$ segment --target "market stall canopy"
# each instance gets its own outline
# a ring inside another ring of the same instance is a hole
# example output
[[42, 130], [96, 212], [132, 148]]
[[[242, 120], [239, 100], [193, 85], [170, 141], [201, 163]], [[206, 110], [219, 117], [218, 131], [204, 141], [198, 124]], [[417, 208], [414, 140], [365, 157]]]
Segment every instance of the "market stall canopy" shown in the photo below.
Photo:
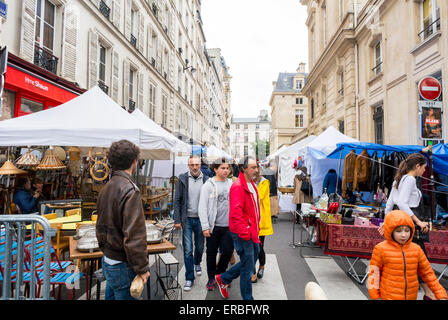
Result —
[[232, 159], [232, 157], [224, 151], [220, 149], [215, 146], [208, 146], [206, 150], [207, 160], [210, 161], [214, 161], [214, 160], [223, 158], [228, 159]]
[[447, 175], [448, 175], [448, 144], [438, 144], [433, 147], [433, 166], [435, 171], [442, 174]]
[[158, 131], [152, 131], [143, 130], [140, 123], [99, 88], [96, 86], [83, 94], [57, 107], [8, 120], [0, 121], [0, 146], [77, 146], [83, 149], [87, 147], [99, 147], [108, 148], [113, 142], [123, 139], [129, 140], [141, 148], [141, 158], [152, 159], [170, 159], [174, 145], [173, 141]]
[[[338, 143], [336, 147], [332, 152], [328, 154], [327, 158], [338, 159], [340, 157], [344, 158], [352, 149], [359, 155], [364, 149], [371, 155], [376, 151], [378, 156], [383, 156], [383, 152], [398, 152], [411, 153], [420, 152], [425, 146], [411, 145], [384, 145], [372, 143], [362, 142], [357, 142], [355, 143]], [[340, 154], [342, 150], [342, 155]]]
[[191, 146], [183, 142], [162, 127], [156, 123], [137, 108], [129, 115], [134, 119], [140, 123], [142, 129], [148, 132], [154, 133], [154, 136], [145, 135], [141, 137], [141, 144], [149, 143], [158, 136], [163, 136], [171, 145], [171, 151], [176, 152], [189, 154], [191, 150]]
[[267, 159], [270, 160], [274, 159], [282, 152], [288, 148], [288, 146], [284, 145], [280, 148], [274, 153], [268, 156]]

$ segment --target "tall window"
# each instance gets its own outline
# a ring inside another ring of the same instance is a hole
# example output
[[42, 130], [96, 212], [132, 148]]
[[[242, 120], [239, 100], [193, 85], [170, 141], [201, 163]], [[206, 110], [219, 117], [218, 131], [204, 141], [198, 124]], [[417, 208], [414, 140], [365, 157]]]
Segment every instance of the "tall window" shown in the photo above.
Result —
[[374, 122], [375, 136], [375, 143], [379, 144], [383, 144], [384, 142], [384, 115], [383, 106], [379, 106], [375, 108], [375, 109], [373, 117]]
[[323, 38], [324, 48], [326, 47], [327, 43], [327, 16], [326, 3], [324, 2], [322, 6], [323, 22]]
[[37, 0], [36, 11], [36, 20], [35, 39], [36, 45], [49, 51], [52, 53], [54, 48], [54, 39], [55, 19], [56, 7], [48, 0]]
[[303, 98], [296, 98], [296, 104], [300, 105], [303, 104]]
[[345, 134], [345, 123], [343, 119], [342, 120], [338, 120], [338, 130], [343, 134]]
[[248, 133], [244, 133], [244, 143], [248, 143]]
[[314, 119], [314, 99], [311, 99], [311, 119]]
[[106, 80], [106, 54], [107, 50], [101, 43], [99, 46], [99, 81], [103, 83], [101, 84], [105, 84]]
[[338, 92], [340, 96], [343, 96], [344, 94], [344, 72], [342, 69], [339, 74], [339, 90]]
[[136, 34], [136, 27], [137, 23], [136, 18], [137, 20], [137, 14], [135, 10], [133, 9], [131, 9], [131, 34], [135, 36]]
[[240, 129], [240, 125], [238, 123], [236, 126], [237, 131], [238, 130]]
[[259, 134], [257, 131], [255, 134], [255, 141], [258, 141], [259, 139]]
[[381, 40], [375, 45], [374, 50], [374, 62], [375, 66], [373, 69], [375, 75], [376, 75], [382, 72], [382, 63], [383, 65], [382, 56], [382, 51]]
[[302, 109], [297, 109], [295, 115], [295, 127], [298, 128], [303, 128], [304, 126], [304, 110]]
[[151, 83], [150, 82], [149, 103], [149, 115], [151, 119], [155, 120], [155, 106], [156, 96], [155, 86]]
[[248, 156], [248, 147], [246, 144], [244, 147], [244, 157]]
[[420, 35], [423, 41], [433, 34], [438, 30], [440, 30], [440, 0], [422, 0], [421, 10], [422, 24], [422, 30], [419, 35]]
[[248, 128], [248, 124], [244, 124], [244, 129], [247, 130]]
[[131, 68], [130, 67], [129, 74], [129, 99], [135, 101], [134, 98], [134, 81], [135, 71]]
[[296, 90], [301, 90], [303, 85], [302, 80], [297, 80], [296, 83]]
[[162, 126], [165, 127], [167, 126], [168, 121], [168, 100], [166, 95], [163, 95], [162, 98]]
[[327, 107], [327, 93], [325, 85], [322, 89], [322, 110], [325, 111]]

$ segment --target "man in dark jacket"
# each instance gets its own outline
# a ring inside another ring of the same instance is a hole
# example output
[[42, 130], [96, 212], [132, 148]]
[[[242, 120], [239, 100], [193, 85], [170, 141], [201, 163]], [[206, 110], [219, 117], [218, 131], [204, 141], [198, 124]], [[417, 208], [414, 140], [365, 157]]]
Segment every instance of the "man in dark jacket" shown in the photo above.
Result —
[[21, 178], [18, 182], [18, 188], [14, 196], [14, 202], [19, 208], [21, 214], [39, 213], [38, 204], [40, 193], [36, 190], [33, 194], [31, 188], [31, 183], [28, 177]]
[[121, 140], [112, 144], [109, 151], [108, 160], [112, 168], [112, 178], [100, 192], [97, 203], [98, 213], [96, 228], [96, 233], [100, 249], [104, 253], [102, 267], [106, 282], [105, 300], [131, 300], [135, 299], [130, 295], [130, 286], [136, 275], [140, 276], [145, 284], [149, 276], [149, 263], [147, 251], [147, 247], [145, 219], [139, 190], [132, 180], [132, 176], [136, 170], [140, 149], [128, 140]]
[[214, 173], [212, 171], [208, 166], [206, 162], [206, 160], [202, 159], [201, 162], [201, 166], [200, 170], [203, 174], [209, 178], [214, 177]]
[[[199, 201], [202, 185], [210, 178], [201, 172], [201, 159], [196, 156], [189, 156], [188, 165], [190, 171], [180, 175], [175, 189], [174, 206], [174, 213], [175, 227], [178, 229], [183, 229], [183, 243], [185, 270], [185, 277], [186, 281], [184, 287], [184, 291], [190, 291], [193, 285], [195, 278], [195, 270], [197, 275], [202, 275], [201, 262], [204, 249], [204, 238], [198, 212]], [[193, 247], [193, 236], [194, 238], [194, 250]]]

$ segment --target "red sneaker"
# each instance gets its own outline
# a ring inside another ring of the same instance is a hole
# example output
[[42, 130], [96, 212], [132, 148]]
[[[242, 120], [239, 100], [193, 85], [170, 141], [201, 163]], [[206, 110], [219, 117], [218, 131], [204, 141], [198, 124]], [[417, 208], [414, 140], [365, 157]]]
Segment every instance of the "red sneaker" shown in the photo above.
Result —
[[228, 299], [228, 293], [227, 289], [228, 285], [224, 284], [222, 280], [220, 275], [215, 275], [215, 279], [218, 286], [219, 290], [221, 294], [224, 299]]

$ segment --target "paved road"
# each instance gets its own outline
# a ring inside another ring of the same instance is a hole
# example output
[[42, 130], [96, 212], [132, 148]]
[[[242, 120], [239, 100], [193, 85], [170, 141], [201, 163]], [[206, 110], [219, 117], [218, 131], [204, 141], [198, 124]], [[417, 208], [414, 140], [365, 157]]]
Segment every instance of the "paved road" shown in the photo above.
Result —
[[[305, 258], [300, 257], [298, 248], [291, 247], [292, 241], [293, 219], [291, 214], [282, 212], [274, 225], [274, 235], [266, 237], [265, 246], [267, 258], [264, 277], [253, 285], [253, 295], [256, 300], [305, 300], [304, 289], [307, 282], [314, 281], [320, 285], [330, 300], [364, 300], [369, 299], [367, 288], [364, 282], [362, 286], [347, 275], [348, 263], [345, 258], [340, 257], [314, 258]], [[202, 262], [203, 274], [196, 278], [193, 288], [190, 292], [182, 292], [182, 300], [218, 300], [222, 299], [217, 288], [210, 292], [205, 287], [207, 281], [206, 264], [206, 257], [204, 253]], [[173, 253], [180, 263], [179, 281], [183, 287], [185, 276], [185, 270], [183, 264], [182, 246], [178, 243], [178, 247]], [[229, 300], [241, 300], [239, 284], [239, 279], [236, 279], [229, 290]], [[151, 283], [152, 299], [164, 299], [160, 286], [156, 294], [155, 276], [152, 276]], [[369, 260], [361, 260], [354, 266], [358, 273], [363, 274], [368, 265]], [[303, 248], [303, 254], [323, 256], [323, 249]], [[440, 281], [444, 287], [448, 289], [448, 281], [445, 277]], [[76, 296], [80, 299], [85, 299], [85, 295], [80, 292], [84, 286], [81, 283], [81, 290]], [[151, 257], [151, 273], [155, 275], [155, 266]], [[442, 270], [444, 266], [432, 265], [436, 272]], [[298, 241], [298, 225], [295, 225], [296, 229], [295, 241]], [[103, 281], [102, 286], [101, 297], [104, 298], [104, 288], [105, 284]], [[419, 292], [420, 300], [424, 294]], [[95, 297], [95, 289], [93, 289], [93, 297]], [[146, 299], [146, 289], [143, 295]]]

